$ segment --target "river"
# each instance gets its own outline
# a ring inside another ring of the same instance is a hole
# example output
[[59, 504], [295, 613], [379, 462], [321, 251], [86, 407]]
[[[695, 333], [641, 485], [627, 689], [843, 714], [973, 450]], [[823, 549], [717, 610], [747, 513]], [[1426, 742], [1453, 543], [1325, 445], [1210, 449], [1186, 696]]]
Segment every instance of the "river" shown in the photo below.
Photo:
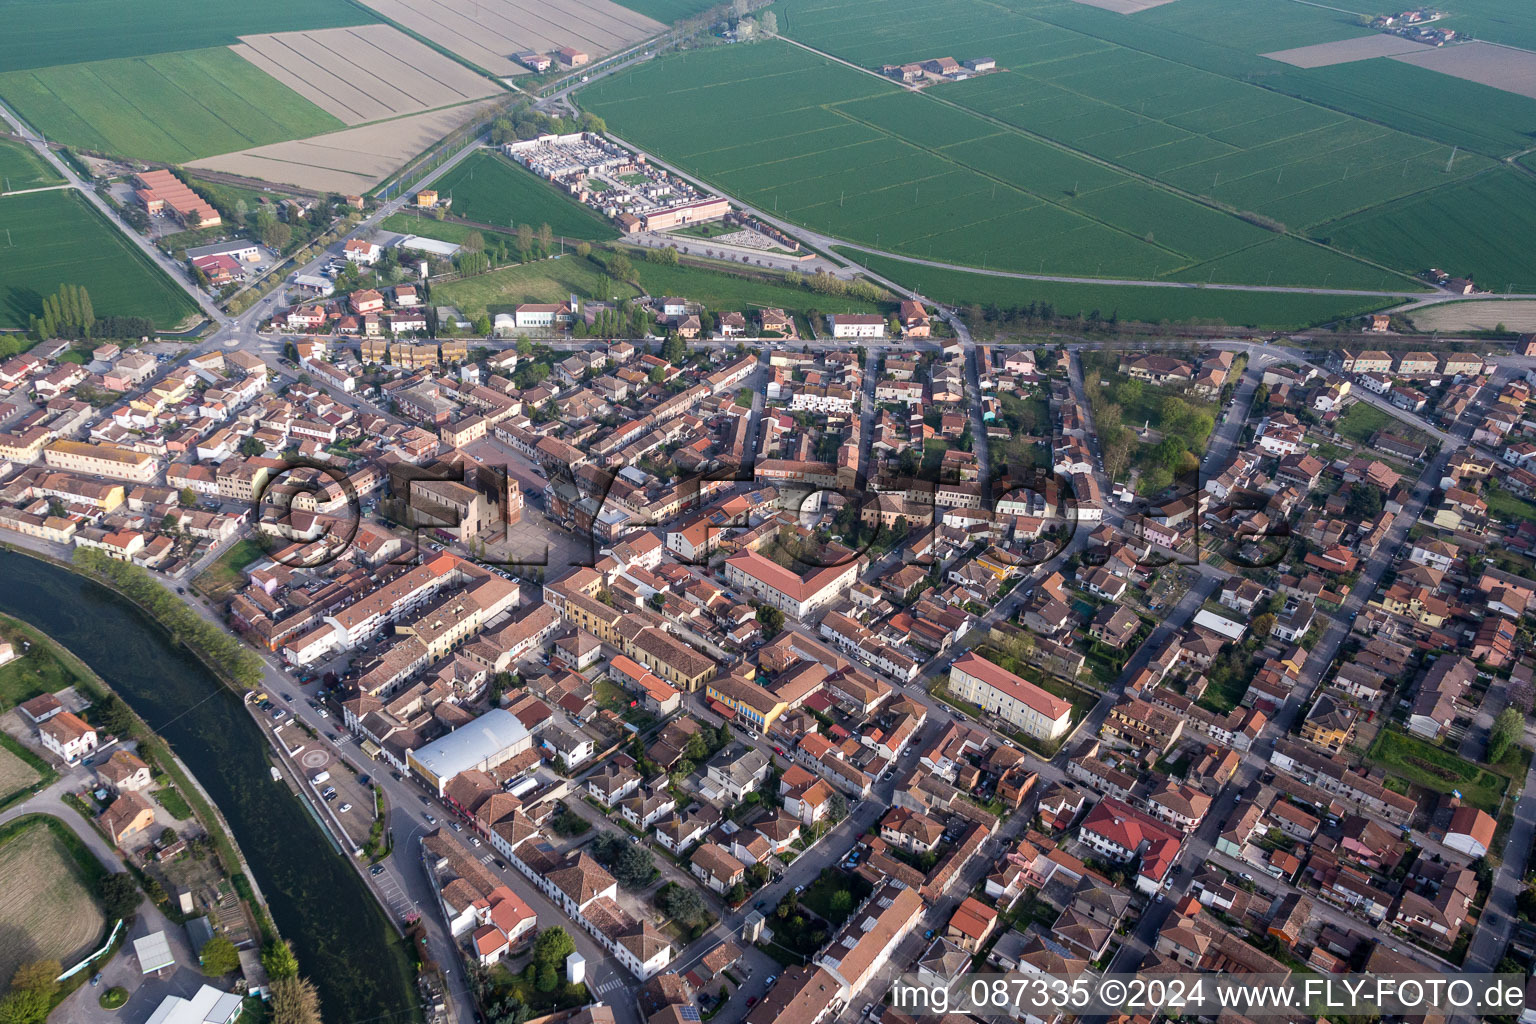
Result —
[[417, 1019], [411, 976], [402, 946], [383, 911], [356, 872], [335, 853], [318, 826], [286, 786], [271, 781], [267, 759], [268, 743], [237, 697], [217, 683], [206, 668], [136, 607], [112, 591], [67, 570], [9, 550], [0, 551], [0, 611], [35, 624], [83, 660], [135, 709], [189, 768], [222, 811], [270, 907], [277, 929], [291, 941], [304, 973], [318, 986], [326, 1024], [403, 1022]]

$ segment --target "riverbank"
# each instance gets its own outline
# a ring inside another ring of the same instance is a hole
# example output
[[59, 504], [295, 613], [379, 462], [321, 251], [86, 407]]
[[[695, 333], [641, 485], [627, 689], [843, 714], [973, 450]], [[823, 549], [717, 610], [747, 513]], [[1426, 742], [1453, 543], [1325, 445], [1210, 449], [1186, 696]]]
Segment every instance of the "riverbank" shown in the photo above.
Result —
[[112, 687], [197, 779], [198, 788], [186, 787], [189, 800], [195, 795], [218, 809], [249, 868], [248, 879], [260, 879], [261, 895], [276, 929], [290, 939], [304, 971], [319, 987], [325, 1019], [400, 1022], [419, 1018], [408, 951], [354, 866], [336, 853], [308, 811], [291, 797], [288, 787], [272, 783], [266, 744], [244, 701], [244, 690], [232, 687], [139, 605], [92, 576], [54, 558], [32, 556], [31, 550], [0, 550], [0, 572], [11, 584], [0, 592], [0, 608], [47, 632]]
[[[280, 938], [265, 902], [251, 877], [251, 872], [229, 826], [195, 776], [170, 748], [124, 700], [89, 666], [46, 632], [10, 615], [0, 615], [0, 623], [24, 629], [34, 645], [43, 644], [49, 656], [63, 666], [70, 673], [68, 682], [98, 705], [116, 697], [132, 726], [118, 739], [131, 739], [139, 745], [139, 756], [165, 777], [186, 802], [193, 818], [208, 836], [223, 872], [246, 905], [247, 911], [260, 934], [263, 947]], [[158, 906], [169, 918], [178, 919], [182, 916], [179, 908], [173, 905], [169, 893], [164, 895]], [[87, 827], [96, 828], [94, 821], [84, 810], [77, 808], [86, 819]]]

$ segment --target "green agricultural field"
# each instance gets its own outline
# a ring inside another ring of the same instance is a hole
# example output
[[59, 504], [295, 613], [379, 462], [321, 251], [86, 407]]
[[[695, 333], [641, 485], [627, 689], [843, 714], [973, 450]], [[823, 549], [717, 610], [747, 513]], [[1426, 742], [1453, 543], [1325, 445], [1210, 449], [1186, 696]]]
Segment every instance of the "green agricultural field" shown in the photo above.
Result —
[[920, 292], [930, 300], [956, 306], [968, 305], [1010, 307], [1049, 302], [1061, 316], [1086, 315], [1097, 309], [1104, 318], [1116, 313], [1123, 320], [1214, 323], [1287, 331], [1374, 311], [1397, 301], [1344, 296], [1043, 282], [928, 267], [839, 248], [838, 252], [888, 279]]
[[251, 4], [204, 4], [189, 0], [138, 0], [128, 8], [116, 0], [4, 0], [5, 33], [0, 34], [0, 69], [17, 70], [232, 44], [240, 35], [367, 24], [380, 20], [366, 8], [340, 0], [265, 0]]
[[1508, 243], [1509, 239], [1529, 238], [1536, 229], [1536, 178], [1510, 167], [1501, 167], [1470, 180], [1436, 189], [1400, 203], [1344, 220], [1329, 227], [1331, 244], [1369, 258], [1417, 268], [1439, 267], [1454, 268], [1455, 274], [1471, 276], [1481, 287], [1497, 292], [1536, 292], [1536, 253], [1528, 246]]
[[325, 133], [343, 128], [343, 123], [225, 47], [203, 49], [0, 74], [0, 94], [28, 121], [47, 136], [87, 150], [170, 163], [178, 163], [255, 146]]
[[[596, 84], [580, 94], [583, 105], [602, 115], [616, 132], [752, 204], [839, 238], [902, 254], [989, 268], [1113, 278], [1298, 285], [1328, 280], [1337, 287], [1392, 288], [1394, 274], [1243, 220], [1037, 138], [1027, 132], [944, 102], [955, 91], [945, 86], [920, 96], [800, 49], [776, 42], [700, 51], [654, 61]], [[1044, 130], [1034, 109], [1028, 117], [1004, 111], [1037, 132]], [[998, 74], [963, 86], [969, 91], [1011, 78]], [[1128, 126], [1113, 117], [1099, 127], [1112, 134]], [[679, 123], [707, 125], [709, 130], [678, 134]], [[1418, 290], [1399, 276], [1397, 285]], [[908, 7], [918, 0], [891, 0]]]
[[0, 138], [0, 192], [22, 190], [62, 183], [63, 177], [31, 147], [25, 143], [9, 139]]
[[98, 317], [116, 315], [149, 317], [162, 329], [171, 329], [199, 311], [188, 295], [131, 242], [72, 191], [53, 191], [0, 198], [0, 225], [8, 231], [9, 244], [0, 238], [0, 325], [26, 328], [30, 316], [41, 312], [42, 300], [67, 282], [86, 286]]
[[442, 195], [453, 197], [452, 210], [455, 217], [503, 227], [527, 224], [537, 230], [541, 224], [548, 223], [557, 237], [582, 240], [606, 240], [617, 236], [617, 230], [595, 212], [557, 191], [553, 186], [498, 154], [481, 151], [465, 160], [435, 183], [434, 188]]
[[646, 294], [654, 296], [671, 295], [682, 296], [716, 310], [747, 310], [774, 307], [792, 311], [819, 310], [823, 312], [873, 312], [895, 310], [896, 302], [881, 304], [817, 294], [809, 290], [773, 280], [757, 280], [685, 265], [673, 266], [650, 264], [637, 255], [634, 263], [637, 275]]
[[483, 313], [511, 312], [516, 305], [527, 302], [554, 302], [563, 300], [573, 293], [580, 297], [605, 298], [631, 298], [639, 294], [632, 285], [614, 281], [589, 260], [570, 254], [560, 258], [541, 260], [500, 269], [478, 276], [435, 286], [432, 299], [439, 304], [456, 306], [468, 317], [473, 318]]
[[667, 25], [701, 13], [716, 5], [713, 0], [617, 0], [621, 5]]

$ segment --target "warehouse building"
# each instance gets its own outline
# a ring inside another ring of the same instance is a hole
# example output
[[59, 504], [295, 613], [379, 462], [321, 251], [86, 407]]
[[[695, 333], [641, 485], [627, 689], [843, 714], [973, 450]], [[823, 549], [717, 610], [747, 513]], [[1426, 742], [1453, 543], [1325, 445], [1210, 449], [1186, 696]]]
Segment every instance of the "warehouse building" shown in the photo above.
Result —
[[508, 710], [499, 708], [490, 711], [475, 720], [419, 749], [407, 751], [407, 766], [441, 796], [447, 784], [460, 773], [472, 770], [490, 771], [532, 747], [532, 737], [519, 719]]

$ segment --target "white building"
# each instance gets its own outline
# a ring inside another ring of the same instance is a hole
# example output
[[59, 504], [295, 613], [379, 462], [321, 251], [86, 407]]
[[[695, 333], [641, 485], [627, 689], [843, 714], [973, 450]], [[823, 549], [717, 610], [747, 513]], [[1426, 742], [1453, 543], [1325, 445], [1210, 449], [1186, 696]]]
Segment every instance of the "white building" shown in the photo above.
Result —
[[880, 338], [886, 336], [887, 320], [878, 314], [828, 314], [827, 321], [834, 338]]
[[99, 744], [97, 731], [72, 712], [63, 711], [43, 721], [38, 725], [41, 742], [45, 748], [68, 763], [74, 763], [95, 751]]
[[1052, 741], [1070, 730], [1072, 704], [1054, 695], [972, 652], [968, 652], [952, 665], [948, 689], [964, 700], [970, 701], [1033, 737]]

